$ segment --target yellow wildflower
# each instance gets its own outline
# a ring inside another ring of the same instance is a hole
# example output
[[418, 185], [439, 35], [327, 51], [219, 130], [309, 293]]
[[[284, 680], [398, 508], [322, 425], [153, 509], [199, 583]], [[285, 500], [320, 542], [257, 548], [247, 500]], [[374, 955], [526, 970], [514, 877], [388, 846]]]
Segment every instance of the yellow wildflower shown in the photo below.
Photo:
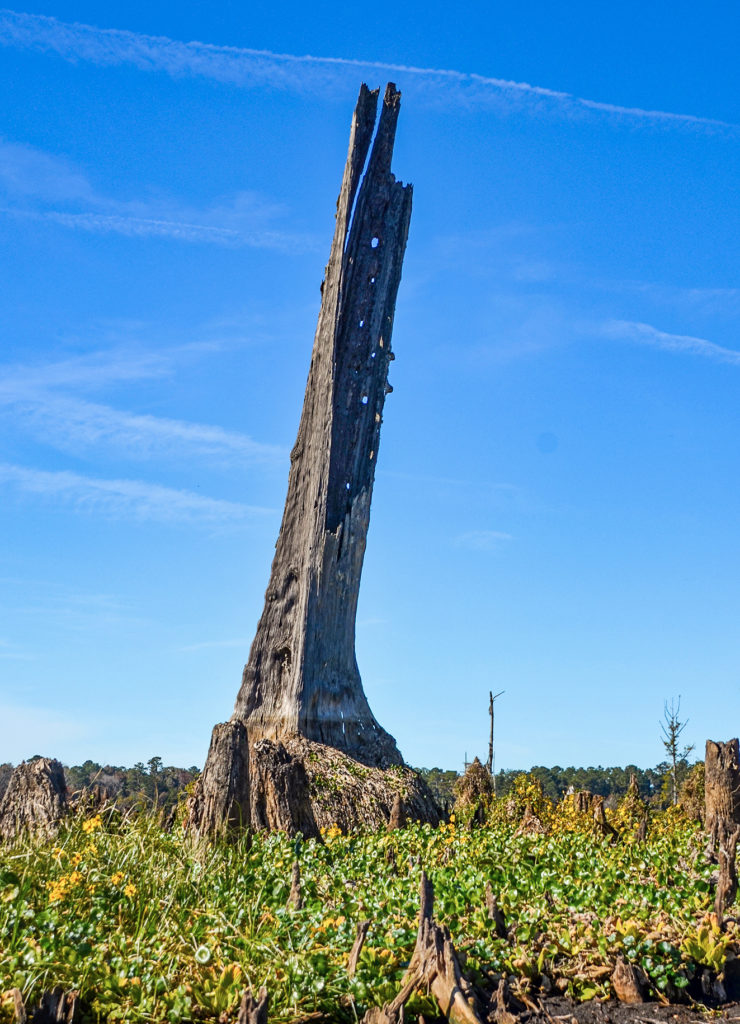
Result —
[[137, 890], [136, 886], [129, 882], [124, 888], [125, 895], [129, 898], [133, 898], [137, 894]]
[[124, 878], [124, 873], [120, 871], [116, 871], [111, 877], [111, 881], [113, 885], [120, 885]]
[[83, 831], [88, 834], [102, 828], [102, 817], [98, 814], [83, 823]]
[[83, 859], [83, 855], [79, 852], [76, 852], [72, 857], [70, 861], [73, 867], [77, 867]]
[[64, 852], [62, 848], [57, 846], [53, 848], [52, 853], [53, 857], [59, 858], [63, 855], [63, 851]]

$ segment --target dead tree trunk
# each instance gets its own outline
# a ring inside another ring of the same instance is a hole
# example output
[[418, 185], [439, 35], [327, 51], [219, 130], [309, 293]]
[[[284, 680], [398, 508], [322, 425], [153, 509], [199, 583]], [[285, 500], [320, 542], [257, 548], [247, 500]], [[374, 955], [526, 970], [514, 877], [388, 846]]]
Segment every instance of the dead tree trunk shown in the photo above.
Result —
[[387, 87], [374, 144], [360, 185], [375, 125], [378, 93], [362, 86], [352, 124], [349, 151], [337, 208], [335, 232], [322, 290], [322, 300], [300, 426], [292, 454], [287, 498], [264, 607], [235, 706], [234, 717], [246, 723], [251, 743], [263, 737], [278, 741], [296, 734], [345, 751], [358, 761], [381, 766], [403, 763], [394, 740], [374, 719], [363, 690], [355, 656], [355, 618], [385, 397], [391, 389], [387, 380], [395, 304], [411, 211], [411, 188], [396, 181], [390, 170], [400, 97], [393, 84]]
[[6, 790], [0, 803], [0, 838], [9, 840], [25, 831], [50, 833], [56, 830], [61, 819], [68, 811], [67, 790], [63, 767], [59, 761], [46, 757], [18, 764], [13, 770]]
[[705, 757], [705, 826], [710, 835], [712, 848], [718, 848], [724, 832], [731, 831], [735, 825], [740, 824], [740, 748], [738, 739], [734, 738], [725, 743], [708, 740], [706, 744]]

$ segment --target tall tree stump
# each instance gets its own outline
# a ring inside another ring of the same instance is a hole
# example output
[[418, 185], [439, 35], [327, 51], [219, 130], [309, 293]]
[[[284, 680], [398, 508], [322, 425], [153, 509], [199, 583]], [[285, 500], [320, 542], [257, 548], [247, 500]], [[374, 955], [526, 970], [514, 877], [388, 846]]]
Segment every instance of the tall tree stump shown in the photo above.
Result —
[[740, 824], [740, 746], [737, 737], [725, 742], [707, 741], [705, 753], [705, 827], [711, 838], [712, 847], [716, 849], [719, 845], [723, 832], [733, 829], [735, 825]]
[[[362, 85], [352, 121], [348, 154], [337, 205], [335, 230], [322, 288], [322, 298], [298, 434], [292, 453], [287, 495], [264, 604], [229, 725], [217, 727], [190, 820], [197, 831], [218, 832], [220, 815], [232, 816], [235, 805], [243, 811], [248, 788], [251, 825], [312, 834], [327, 805], [322, 766], [334, 762], [325, 752], [335, 750], [353, 760], [355, 775], [405, 767], [394, 738], [377, 723], [365, 696], [355, 655], [355, 622], [385, 398], [392, 389], [388, 381], [394, 313], [411, 213], [412, 188], [397, 181], [390, 170], [401, 97], [393, 84], [387, 86], [378, 119], [378, 93]], [[421, 778], [415, 777], [402, 792], [408, 813], [432, 822], [438, 818], [435, 802]], [[371, 800], [353, 802], [354, 824], [374, 824], [380, 806], [389, 807], [396, 789], [390, 777], [375, 788]], [[229, 791], [222, 801], [208, 795], [219, 778]], [[296, 753], [296, 744], [303, 744], [308, 760]]]
[[235, 705], [234, 717], [246, 723], [251, 742], [264, 738], [277, 742], [295, 734], [342, 750], [363, 763], [384, 766], [403, 763], [394, 740], [376, 721], [365, 697], [355, 656], [355, 621], [385, 397], [391, 389], [388, 383], [394, 310], [410, 220], [412, 189], [396, 181], [390, 169], [401, 94], [388, 84], [374, 141], [378, 93], [362, 86], [352, 122], [348, 155], [337, 206], [335, 231], [322, 289], [322, 300], [300, 426], [292, 455], [287, 497], [264, 606]]

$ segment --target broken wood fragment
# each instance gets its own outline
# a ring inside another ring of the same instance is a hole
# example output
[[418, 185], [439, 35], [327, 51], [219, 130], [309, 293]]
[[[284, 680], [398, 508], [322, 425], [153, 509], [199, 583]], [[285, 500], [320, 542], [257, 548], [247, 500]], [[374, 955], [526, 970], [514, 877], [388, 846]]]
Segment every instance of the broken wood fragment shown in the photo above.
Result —
[[250, 988], [244, 991], [241, 1002], [237, 1019], [237, 1024], [267, 1024], [268, 1018], [268, 997], [266, 988], [262, 986], [259, 991], [257, 999], [255, 1001]]
[[705, 827], [710, 836], [710, 844], [715, 851], [719, 846], [721, 833], [729, 827], [740, 824], [740, 745], [737, 737], [725, 742], [706, 741], [705, 754]]
[[355, 940], [350, 953], [347, 968], [347, 973], [349, 978], [353, 978], [356, 972], [359, 959], [363, 946], [367, 936], [370, 924], [369, 919], [358, 923]]
[[434, 892], [432, 884], [423, 871], [420, 886], [420, 900], [419, 923], [416, 945], [402, 983], [402, 988], [392, 1002], [380, 1008], [371, 1008], [363, 1019], [363, 1024], [398, 1024], [402, 1020], [403, 1006], [415, 989], [423, 985], [433, 994], [442, 1012], [452, 1024], [483, 1024], [473, 1000], [467, 1000], [465, 993], [472, 991], [461, 970], [459, 962], [448, 928], [433, 921]]
[[594, 796], [592, 806], [594, 828], [597, 834], [614, 842], [618, 837], [618, 833], [608, 821], [606, 817], [603, 797], [599, 796]]
[[508, 940], [508, 931], [504, 914], [499, 907], [490, 882], [487, 881], [485, 897], [486, 908], [489, 918], [493, 922], [496, 935], [500, 938]]
[[404, 803], [400, 793], [396, 793], [394, 799], [390, 814], [388, 825], [388, 830], [403, 829], [407, 823]]
[[30, 1013], [24, 1003], [21, 992], [16, 988], [12, 990], [14, 1005], [16, 1024], [74, 1024], [77, 1018], [78, 1002], [78, 994], [76, 990], [65, 991], [61, 985], [42, 994], [38, 1007]]
[[303, 905], [300, 871], [300, 865], [298, 859], [294, 859], [292, 868], [291, 887], [286, 906], [298, 910], [302, 909]]
[[494, 1024], [517, 1024], [517, 1016], [509, 1011], [506, 1006], [505, 997], [506, 991], [505, 980], [502, 978], [499, 983], [491, 1005], [491, 1012], [488, 1018], [493, 1020]]
[[644, 1002], [645, 982], [641, 971], [620, 956], [617, 960], [611, 979], [613, 990], [619, 1001], [628, 1004], [635, 1004]]

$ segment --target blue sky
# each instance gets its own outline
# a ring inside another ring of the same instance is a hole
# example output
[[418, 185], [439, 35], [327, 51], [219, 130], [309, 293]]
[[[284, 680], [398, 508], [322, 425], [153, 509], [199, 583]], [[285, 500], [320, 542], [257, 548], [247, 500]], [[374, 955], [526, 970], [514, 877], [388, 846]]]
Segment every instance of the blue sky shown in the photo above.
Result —
[[662, 756], [658, 723], [665, 699], [681, 694], [689, 743], [734, 735], [740, 721], [738, 477], [740, 354], [737, 35], [740, 13], [727, 4], [587, 4], [407, 4], [384, 17], [355, 5], [92, 3], [36, 4], [0, 15], [0, 762], [42, 753], [73, 761], [203, 763], [212, 725], [230, 715], [265, 590], [304, 388], [352, 110], [360, 82], [403, 89], [394, 171], [414, 186], [414, 209], [394, 332], [393, 393], [386, 408], [358, 621], [358, 660], [371, 707], [411, 763], [452, 767], [487, 748], [487, 690], [506, 690], [497, 707], [497, 765], [656, 763]]

